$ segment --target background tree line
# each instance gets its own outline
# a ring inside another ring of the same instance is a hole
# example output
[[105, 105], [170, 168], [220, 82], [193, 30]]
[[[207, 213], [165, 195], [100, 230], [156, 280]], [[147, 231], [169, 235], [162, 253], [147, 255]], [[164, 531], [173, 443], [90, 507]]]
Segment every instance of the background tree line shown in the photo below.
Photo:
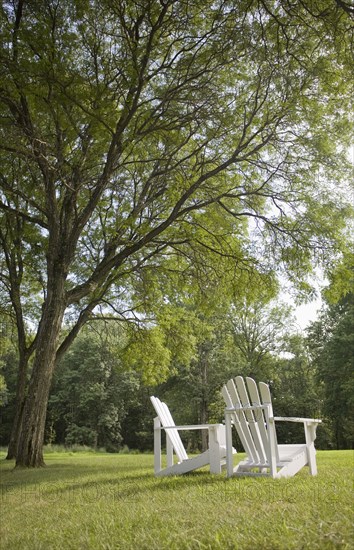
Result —
[[[153, 411], [148, 396], [155, 394], [166, 400], [179, 423], [222, 422], [224, 406], [220, 394], [220, 388], [227, 379], [238, 374], [254, 376], [258, 380], [266, 380], [271, 385], [276, 415], [321, 417], [324, 421], [318, 432], [317, 447], [322, 448], [352, 448], [354, 435], [353, 414], [354, 381], [353, 377], [354, 333], [354, 305], [353, 294], [349, 293], [336, 304], [324, 304], [318, 319], [310, 325], [306, 336], [296, 331], [289, 308], [273, 302], [245, 304], [241, 311], [233, 304], [227, 315], [215, 314], [208, 318], [198, 319], [183, 310], [185, 326], [182, 330], [175, 323], [172, 329], [171, 313], [158, 327], [132, 329], [116, 321], [98, 321], [87, 326], [63, 358], [56, 372], [49, 401], [45, 440], [46, 444], [83, 445], [117, 452], [125, 447], [142, 451], [151, 450], [153, 440], [152, 425]], [[1, 445], [8, 445], [15, 403], [15, 362], [16, 348], [3, 337], [2, 370], [6, 383], [6, 390], [3, 394], [4, 404], [1, 419]], [[279, 425], [278, 430], [279, 440], [293, 442], [301, 437], [298, 427]], [[157, 384], [151, 365], [160, 361], [164, 354], [169, 362], [164, 375], [165, 382]], [[185, 443], [192, 449], [204, 446], [206, 442], [191, 434]], [[183, 314], [180, 310], [177, 320], [181, 324]]]

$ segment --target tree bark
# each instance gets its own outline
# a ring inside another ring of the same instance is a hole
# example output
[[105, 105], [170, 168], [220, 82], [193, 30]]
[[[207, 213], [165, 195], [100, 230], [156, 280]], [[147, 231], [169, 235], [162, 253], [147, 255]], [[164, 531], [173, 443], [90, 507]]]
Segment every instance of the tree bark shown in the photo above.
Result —
[[38, 337], [35, 357], [26, 400], [24, 406], [22, 427], [17, 450], [16, 467], [35, 467], [44, 466], [43, 448], [47, 407], [51, 384], [56, 361], [56, 355], [65, 308], [64, 278], [61, 273], [54, 282], [52, 289], [45, 304], [38, 332]]
[[17, 382], [15, 403], [16, 403], [15, 417], [14, 417], [8, 450], [6, 460], [11, 460], [16, 458], [17, 454], [18, 444], [22, 426], [24, 406], [25, 405], [26, 387], [26, 382], [28, 366], [29, 354], [21, 354], [19, 361], [19, 368]]

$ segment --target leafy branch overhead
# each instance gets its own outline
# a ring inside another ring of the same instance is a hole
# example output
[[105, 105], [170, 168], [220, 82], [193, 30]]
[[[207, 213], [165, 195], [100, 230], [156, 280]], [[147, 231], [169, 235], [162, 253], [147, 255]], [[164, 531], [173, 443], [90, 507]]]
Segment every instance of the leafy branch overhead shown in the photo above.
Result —
[[[49, 4], [38, 24], [38, 8], [19, 5], [16, 14], [7, 13], [7, 47], [2, 54], [7, 79], [1, 93], [8, 126], [4, 135], [5, 160], [13, 158], [6, 149], [9, 142], [16, 143], [13, 153], [23, 159], [28, 178], [26, 185], [14, 174], [5, 178], [3, 209], [12, 211], [49, 232], [53, 251], [60, 244], [60, 259], [66, 272], [70, 270], [77, 248], [96, 247], [89, 275], [67, 292], [67, 304], [79, 300], [104, 281], [110, 272], [147, 245], [154, 247], [155, 239], [173, 224], [188, 221], [195, 211], [215, 203], [234, 216], [256, 216], [262, 223], [291, 234], [299, 231], [295, 224], [281, 224], [269, 215], [272, 199], [274, 216], [287, 210], [284, 204], [294, 204], [299, 192], [309, 192], [311, 181], [295, 185], [294, 179], [314, 164], [305, 148], [312, 130], [305, 114], [319, 101], [311, 96], [322, 85], [318, 78], [310, 78], [306, 68], [316, 69], [323, 61], [322, 38], [311, 31], [310, 24], [296, 31], [286, 12], [276, 16], [270, 3], [264, 11], [256, 4], [243, 13], [245, 6], [225, 8], [223, 4], [206, 7], [197, 4], [192, 11], [179, 2], [151, 3], [144, 12], [132, 2], [114, 3], [111, 8], [77, 4], [74, 15], [69, 6]], [[285, 65], [280, 62], [292, 47], [292, 62]], [[301, 52], [300, 38], [307, 39], [309, 52]], [[23, 53], [25, 45], [29, 52], [26, 59]]]

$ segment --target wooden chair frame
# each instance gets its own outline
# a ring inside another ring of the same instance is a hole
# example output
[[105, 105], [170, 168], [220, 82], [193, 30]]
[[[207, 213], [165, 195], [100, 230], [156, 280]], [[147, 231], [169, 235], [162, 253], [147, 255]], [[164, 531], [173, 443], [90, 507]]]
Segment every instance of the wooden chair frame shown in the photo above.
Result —
[[[225, 413], [226, 441], [227, 452], [226, 457], [228, 478], [234, 475], [242, 476], [269, 476], [273, 478], [290, 477], [294, 475], [302, 468], [307, 465], [312, 476], [317, 474], [315, 443], [317, 426], [322, 421], [318, 419], [274, 417], [273, 412], [270, 391], [267, 384], [260, 382], [258, 386], [252, 378], [246, 378], [246, 383], [240, 375], [231, 380], [223, 387], [222, 392], [226, 405]], [[275, 424], [280, 421], [304, 423], [305, 443], [296, 445], [278, 445]], [[236, 428], [238, 434], [247, 456], [246, 460], [241, 461], [234, 469], [232, 455], [232, 425]]]
[[[221, 424], [186, 425], [176, 426], [167, 405], [159, 400], [157, 397], [151, 396], [151, 401], [158, 416], [154, 420], [154, 470], [156, 476], [178, 475], [187, 473], [204, 466], [210, 465], [210, 473], [215, 474], [220, 474], [223, 467], [226, 467], [226, 445], [225, 426]], [[208, 430], [208, 450], [195, 457], [189, 458], [182, 441], [179, 432], [186, 430]], [[166, 446], [167, 466], [162, 469], [162, 452], [161, 437], [162, 431], [166, 431]], [[176, 454], [178, 462], [174, 463]]]

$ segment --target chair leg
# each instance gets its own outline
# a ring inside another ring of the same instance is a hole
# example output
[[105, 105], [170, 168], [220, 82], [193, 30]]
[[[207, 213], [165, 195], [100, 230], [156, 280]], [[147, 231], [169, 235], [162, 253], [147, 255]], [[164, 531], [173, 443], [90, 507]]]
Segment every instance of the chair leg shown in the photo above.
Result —
[[154, 419], [154, 470], [155, 474], [158, 474], [161, 470], [162, 467], [161, 462], [161, 425], [160, 421], [158, 417], [157, 417], [155, 418]]
[[174, 462], [173, 455], [173, 446], [169, 436], [167, 432], [166, 435], [166, 445], [167, 463], [167, 467], [169, 467], [173, 466]]
[[231, 414], [225, 412], [225, 419], [226, 441], [226, 461], [227, 477], [232, 477], [233, 473], [233, 460], [232, 437], [232, 433]]
[[221, 474], [220, 446], [220, 438], [222, 436], [219, 429], [224, 427], [220, 426], [213, 426], [208, 429], [209, 435], [209, 451], [210, 469], [210, 473], [215, 474]]
[[278, 452], [275, 426], [274, 424], [274, 420], [268, 419], [267, 425], [268, 431], [269, 445], [269, 449], [267, 454], [267, 458], [269, 463], [270, 469], [270, 475], [273, 479], [277, 477], [277, 456]]
[[310, 447], [309, 446], [307, 450], [308, 454], [308, 461], [310, 473], [313, 476], [317, 475], [317, 471], [316, 454], [315, 448], [313, 442]]
[[305, 424], [305, 432], [307, 451], [308, 464], [311, 476], [317, 475], [316, 451], [315, 448], [314, 443], [316, 436], [316, 431], [317, 425], [313, 424]]

